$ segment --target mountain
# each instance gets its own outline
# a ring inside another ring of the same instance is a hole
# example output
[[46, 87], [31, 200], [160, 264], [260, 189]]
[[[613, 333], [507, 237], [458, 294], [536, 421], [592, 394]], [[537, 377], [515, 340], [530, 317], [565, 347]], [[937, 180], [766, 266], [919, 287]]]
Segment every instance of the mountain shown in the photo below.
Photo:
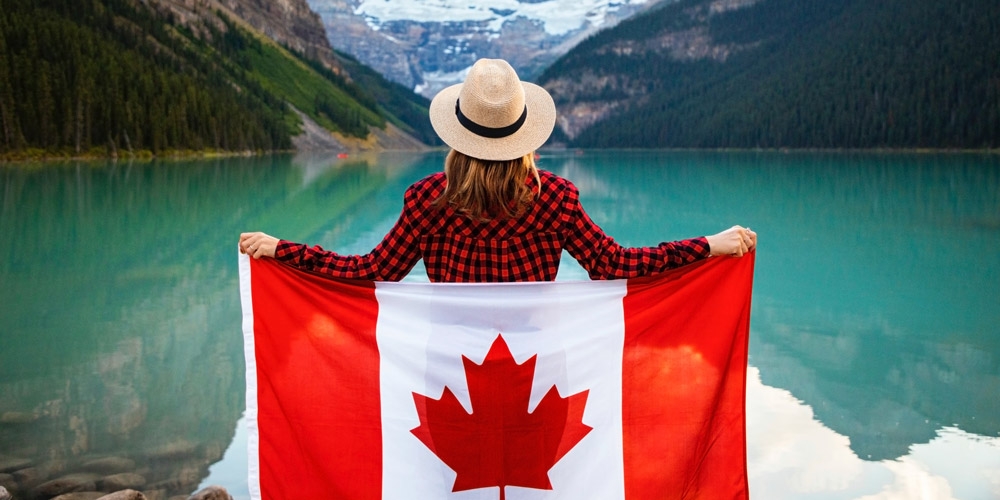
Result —
[[507, 59], [523, 79], [531, 79], [550, 63], [589, 35], [650, 7], [662, 0], [509, 0], [493, 1], [443, 0], [432, 2], [417, 0], [308, 0], [311, 6], [323, 18], [331, 44], [338, 50], [346, 52], [390, 79], [429, 97], [445, 86], [462, 81], [469, 67], [480, 57]]
[[560, 133], [568, 144], [580, 147], [998, 148], [1000, 142], [1000, 4], [994, 0], [886, 0], [878, 2], [835, 0], [804, 2], [797, 0], [684, 0], [648, 11], [587, 39], [546, 69], [537, 80], [553, 94], [560, 112]]
[[344, 57], [331, 49], [318, 18], [303, 0], [0, 0], [0, 157], [106, 155], [161, 155], [181, 151], [267, 151], [297, 149], [410, 149], [423, 147], [417, 137], [433, 136], [426, 118], [426, 99], [375, 76], [353, 61], [362, 85], [345, 68]]

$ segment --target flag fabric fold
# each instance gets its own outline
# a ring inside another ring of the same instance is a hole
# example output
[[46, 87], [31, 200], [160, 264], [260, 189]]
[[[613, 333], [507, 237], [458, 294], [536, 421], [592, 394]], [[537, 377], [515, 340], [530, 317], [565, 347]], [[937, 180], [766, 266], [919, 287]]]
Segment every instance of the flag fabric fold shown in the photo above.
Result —
[[249, 428], [249, 489], [253, 500], [304, 499], [746, 499], [745, 386], [754, 253], [740, 258], [713, 258], [649, 278], [608, 281], [484, 284], [394, 283], [336, 280], [300, 271], [268, 259], [255, 260], [240, 254], [240, 279], [247, 372], [247, 421]]

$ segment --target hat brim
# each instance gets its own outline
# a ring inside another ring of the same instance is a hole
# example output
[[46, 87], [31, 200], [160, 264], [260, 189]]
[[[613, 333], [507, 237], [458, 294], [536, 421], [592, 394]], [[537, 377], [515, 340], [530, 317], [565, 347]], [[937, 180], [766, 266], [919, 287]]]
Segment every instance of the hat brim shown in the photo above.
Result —
[[524, 89], [527, 114], [524, 124], [512, 135], [501, 138], [489, 138], [478, 135], [467, 129], [459, 122], [454, 109], [463, 84], [455, 84], [440, 91], [433, 99], [429, 108], [430, 121], [435, 131], [445, 144], [468, 156], [485, 160], [499, 161], [516, 159], [535, 151], [547, 141], [554, 127], [556, 116], [556, 110], [553, 99], [545, 89], [537, 85], [522, 80], [521, 84]]

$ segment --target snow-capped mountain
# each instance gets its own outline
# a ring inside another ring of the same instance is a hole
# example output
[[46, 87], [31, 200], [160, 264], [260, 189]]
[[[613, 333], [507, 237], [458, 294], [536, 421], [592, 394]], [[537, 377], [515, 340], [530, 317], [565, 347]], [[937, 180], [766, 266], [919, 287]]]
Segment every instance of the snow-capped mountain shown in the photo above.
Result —
[[485, 57], [506, 59], [516, 68], [522, 79], [528, 79], [584, 38], [600, 29], [608, 27], [663, 0], [473, 0], [308, 0], [309, 4], [321, 16], [333, 48], [352, 55], [389, 78], [429, 97], [445, 86], [462, 81], [468, 69], [477, 59]]

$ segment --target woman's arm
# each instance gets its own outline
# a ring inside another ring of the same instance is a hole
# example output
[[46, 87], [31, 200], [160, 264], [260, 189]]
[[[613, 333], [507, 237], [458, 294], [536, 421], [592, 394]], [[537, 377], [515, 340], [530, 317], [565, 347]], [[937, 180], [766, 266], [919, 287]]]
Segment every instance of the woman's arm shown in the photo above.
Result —
[[709, 243], [706, 238], [695, 238], [670, 242], [664, 242], [652, 247], [623, 247], [593, 222], [580, 203], [577, 188], [567, 181], [565, 185], [566, 192], [563, 199], [564, 248], [587, 270], [592, 279], [623, 279], [650, 275], [691, 263], [709, 256]]
[[566, 233], [565, 248], [588, 272], [592, 279], [619, 279], [650, 275], [691, 263], [713, 255], [728, 255], [741, 256], [756, 247], [756, 233], [742, 227], [736, 226], [711, 236], [661, 243], [654, 247], [622, 247], [591, 220], [580, 204], [576, 187], [567, 182], [564, 203], [565, 223], [569, 229]]
[[239, 245], [241, 251], [255, 258], [269, 257], [298, 268], [340, 278], [386, 281], [397, 281], [406, 276], [419, 259], [419, 237], [414, 221], [414, 213], [417, 203], [412, 187], [404, 198], [404, 208], [393, 227], [372, 251], [363, 255], [342, 255], [322, 248], [279, 239], [261, 232], [241, 233]]

